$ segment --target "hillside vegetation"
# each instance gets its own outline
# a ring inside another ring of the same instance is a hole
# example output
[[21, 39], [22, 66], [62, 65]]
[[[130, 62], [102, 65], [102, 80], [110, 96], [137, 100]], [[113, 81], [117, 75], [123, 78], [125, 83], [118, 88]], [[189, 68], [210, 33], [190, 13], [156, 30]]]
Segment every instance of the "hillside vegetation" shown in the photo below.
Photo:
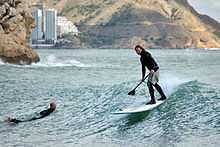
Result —
[[132, 48], [137, 44], [141, 44], [147, 48], [220, 48], [220, 24], [208, 16], [199, 14], [190, 6], [186, 0], [43, 0], [27, 0], [28, 2], [43, 3], [46, 8], [53, 8], [57, 10], [59, 15], [65, 16], [70, 20], [75, 23], [81, 32], [81, 34], [77, 37], [72, 37], [73, 42], [65, 47], [73, 47], [77, 42], [77, 47], [88, 48]]

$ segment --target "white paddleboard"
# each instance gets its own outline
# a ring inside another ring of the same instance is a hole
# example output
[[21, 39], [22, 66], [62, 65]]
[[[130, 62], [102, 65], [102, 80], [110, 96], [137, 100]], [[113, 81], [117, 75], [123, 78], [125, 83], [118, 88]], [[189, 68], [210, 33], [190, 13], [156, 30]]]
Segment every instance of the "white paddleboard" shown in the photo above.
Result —
[[139, 106], [141, 107], [131, 108], [127, 108], [122, 110], [121, 108], [119, 111], [113, 112], [110, 114], [129, 114], [141, 112], [147, 111], [152, 109], [163, 103], [165, 100], [161, 101], [158, 101], [154, 104], [150, 104], [146, 105], [146, 104]]

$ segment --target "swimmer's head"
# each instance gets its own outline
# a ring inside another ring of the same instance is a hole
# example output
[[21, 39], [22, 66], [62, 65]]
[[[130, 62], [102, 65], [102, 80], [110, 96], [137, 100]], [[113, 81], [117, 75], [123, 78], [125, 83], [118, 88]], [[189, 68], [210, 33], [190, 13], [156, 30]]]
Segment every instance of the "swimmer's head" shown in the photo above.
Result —
[[53, 102], [50, 104], [50, 108], [55, 110], [56, 108], [56, 104], [57, 103]]

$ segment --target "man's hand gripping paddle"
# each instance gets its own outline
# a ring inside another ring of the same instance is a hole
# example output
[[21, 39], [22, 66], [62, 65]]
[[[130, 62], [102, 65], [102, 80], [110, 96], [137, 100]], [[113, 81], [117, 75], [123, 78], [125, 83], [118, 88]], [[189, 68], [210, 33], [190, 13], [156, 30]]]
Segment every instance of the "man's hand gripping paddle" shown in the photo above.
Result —
[[[144, 81], [141, 81], [133, 90], [128, 93], [128, 95], [135, 95], [135, 89], [140, 85], [142, 85], [140, 84]], [[150, 73], [143, 79], [145, 80], [150, 74]]]

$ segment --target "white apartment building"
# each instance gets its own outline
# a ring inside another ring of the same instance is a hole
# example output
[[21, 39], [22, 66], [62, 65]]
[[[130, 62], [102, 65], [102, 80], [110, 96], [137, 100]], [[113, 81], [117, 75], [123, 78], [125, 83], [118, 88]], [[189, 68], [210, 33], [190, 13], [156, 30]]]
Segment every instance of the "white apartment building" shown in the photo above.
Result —
[[66, 17], [62, 16], [58, 16], [57, 19], [57, 24], [60, 29], [60, 33], [61, 35], [64, 34], [78, 35], [78, 30], [76, 26], [70, 21], [68, 21]]

